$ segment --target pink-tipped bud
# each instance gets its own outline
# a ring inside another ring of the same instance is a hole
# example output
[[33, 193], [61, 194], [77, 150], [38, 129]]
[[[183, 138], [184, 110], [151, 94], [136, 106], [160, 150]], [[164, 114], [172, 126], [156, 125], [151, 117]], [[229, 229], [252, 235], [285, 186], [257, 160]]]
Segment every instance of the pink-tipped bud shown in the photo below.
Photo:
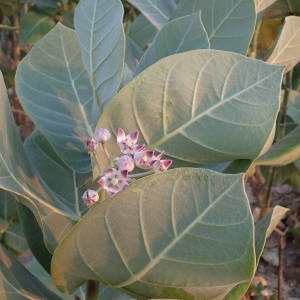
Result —
[[98, 143], [106, 142], [107, 141], [111, 138], [111, 134], [110, 131], [104, 128], [99, 128], [101, 129], [97, 129], [94, 134], [94, 138], [97, 142]]
[[88, 138], [87, 140], [86, 138], [85, 147], [86, 148], [89, 153], [90, 151], [90, 153], [95, 151], [97, 149], [98, 145], [97, 141], [93, 138]]
[[115, 159], [117, 165], [120, 170], [127, 170], [129, 172], [134, 171], [132, 170], [136, 167], [135, 166], [133, 158], [128, 155], [125, 155], [121, 157]]
[[89, 207], [93, 205], [99, 200], [99, 196], [97, 191], [92, 190], [89, 190], [85, 191], [82, 197], [82, 199], [84, 203], [87, 207]]

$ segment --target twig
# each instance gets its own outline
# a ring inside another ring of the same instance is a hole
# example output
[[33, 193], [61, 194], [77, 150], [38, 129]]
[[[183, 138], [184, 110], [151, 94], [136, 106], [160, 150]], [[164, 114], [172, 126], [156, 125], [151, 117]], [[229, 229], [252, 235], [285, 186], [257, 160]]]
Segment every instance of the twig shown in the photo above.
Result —
[[280, 236], [278, 248], [279, 248], [279, 261], [278, 280], [278, 294], [277, 298], [278, 300], [282, 300], [283, 298], [283, 289], [285, 280], [284, 279], [285, 262], [284, 259], [284, 251], [286, 247], [286, 239], [285, 232], [283, 232], [277, 228], [276, 231]]
[[267, 183], [267, 190], [263, 199], [261, 206], [260, 218], [261, 218], [268, 214], [270, 208], [272, 204], [272, 188], [276, 173], [276, 168], [274, 167], [273, 166], [270, 170], [270, 174]]
[[7, 30], [18, 30], [21, 28], [18, 26], [11, 26], [3, 24], [0, 24], [0, 29]]

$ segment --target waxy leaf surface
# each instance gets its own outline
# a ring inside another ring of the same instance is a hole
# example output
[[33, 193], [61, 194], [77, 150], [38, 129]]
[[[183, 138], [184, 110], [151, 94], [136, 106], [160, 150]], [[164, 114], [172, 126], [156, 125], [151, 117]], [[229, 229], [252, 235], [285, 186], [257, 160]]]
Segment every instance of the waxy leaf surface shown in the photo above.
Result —
[[285, 17], [285, 23], [284, 25], [278, 41], [271, 55], [268, 59], [269, 63], [280, 65], [285, 65], [286, 67], [285, 71], [288, 72], [299, 62], [300, 58], [300, 17], [293, 16]]
[[[279, 96], [282, 73], [282, 67], [275, 66], [237, 54], [213, 50], [198, 50], [174, 55], [161, 60], [143, 72], [121, 90], [100, 119], [97, 128], [107, 128], [114, 132], [120, 127], [129, 132], [136, 130], [140, 131], [140, 143], [145, 143], [151, 148], [163, 151], [168, 155], [181, 160], [202, 164], [208, 164], [239, 159], [253, 159], [257, 157], [265, 146], [267, 140], [271, 138], [279, 106]], [[118, 149], [115, 142], [111, 141], [107, 146], [112, 153], [118, 154]]]
[[75, 30], [78, 35], [81, 48], [84, 65], [89, 75], [93, 91], [94, 100], [101, 110], [117, 92], [120, 86], [123, 70], [125, 50], [125, 40], [122, 21], [123, 21], [123, 6], [120, 0], [81, 0], [76, 8], [74, 19]]
[[142, 12], [142, 13], [156, 28], [160, 29], [169, 19], [176, 8], [177, 6], [175, 0], [163, 0], [165, 1], [157, 0], [128, 0], [129, 3], [133, 5]]
[[145, 298], [212, 299], [222, 299], [237, 284], [248, 281], [252, 278], [255, 262], [253, 222], [247, 198], [244, 192], [242, 175], [226, 175], [203, 169], [184, 168], [173, 170], [143, 178], [131, 184], [128, 189], [101, 203], [96, 204], [84, 217], [64, 240], [53, 256], [52, 275], [57, 286], [67, 292], [71, 292], [87, 279], [101, 280], [112, 286]]
[[1, 245], [0, 248], [0, 289], [1, 299], [12, 300], [39, 299], [43, 299], [60, 300], [61, 298], [56, 295], [45, 286], [35, 277], [21, 265], [13, 255], [11, 254]]
[[152, 23], [149, 22], [144, 15], [141, 14], [136, 18], [130, 26], [128, 36], [129, 37], [137, 44], [143, 49], [149, 44], [151, 43], [153, 39], [157, 32], [157, 30]]
[[84, 141], [88, 136], [92, 136], [95, 123], [99, 116], [99, 110], [95, 107], [93, 99], [93, 91], [89, 81], [88, 75], [83, 66], [81, 57], [80, 46], [75, 31], [61, 24], [57, 24], [47, 35], [36, 44], [19, 65], [16, 76], [16, 84], [17, 92], [23, 107], [26, 112], [36, 124], [39, 129], [47, 138], [54, 147], [59, 156], [73, 168], [82, 172], [86, 172], [90, 170], [90, 158], [84, 147]]
[[244, 54], [246, 53], [252, 37], [256, 20], [256, 13], [254, 0], [224, 0], [220, 1], [216, 0], [181, 0], [176, 11], [171, 18], [176, 18], [180, 16], [188, 15], [200, 10], [202, 11], [202, 22], [207, 32], [210, 43], [212, 49], [217, 49], [241, 53]]
[[53, 251], [65, 232], [67, 232], [74, 223], [75, 220], [79, 219], [85, 208], [82, 204], [80, 198], [82, 191], [86, 189], [85, 185], [89, 183], [90, 174], [78, 174], [62, 162], [46, 139], [40, 134], [35, 133], [26, 140], [25, 147], [28, 157], [23, 149], [22, 144], [17, 132], [10, 110], [10, 106], [8, 101], [4, 84], [2, 79], [1, 84], [1, 94], [0, 101], [1, 105], [0, 116], [1, 124], [0, 157], [0, 188], [19, 196], [20, 201], [25, 205], [31, 209], [35, 216], [39, 225], [42, 229], [44, 241], [49, 251]]
[[300, 158], [300, 126], [298, 126], [283, 138], [279, 140], [274, 144], [272, 146], [267, 153], [260, 157], [254, 163], [258, 165], [277, 166], [283, 166], [291, 163]]
[[210, 48], [210, 45], [206, 31], [201, 20], [201, 11], [193, 14], [182, 17], [180, 17], [169, 22], [161, 29], [141, 59], [136, 73], [139, 73], [160, 59], [170, 55], [196, 49], [206, 49]]

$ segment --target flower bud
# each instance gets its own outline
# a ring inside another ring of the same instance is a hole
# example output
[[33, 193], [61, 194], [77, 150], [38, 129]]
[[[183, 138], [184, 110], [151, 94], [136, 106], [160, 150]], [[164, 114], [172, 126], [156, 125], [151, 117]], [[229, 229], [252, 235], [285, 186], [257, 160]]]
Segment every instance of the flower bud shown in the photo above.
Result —
[[109, 140], [111, 138], [111, 134], [110, 131], [104, 128], [99, 128], [101, 129], [97, 129], [94, 134], [94, 139], [99, 143], [105, 142]]
[[86, 148], [88, 152], [93, 152], [97, 149], [98, 145], [97, 141], [93, 138], [88, 138], [85, 143], [85, 148]]
[[99, 200], [99, 196], [97, 191], [92, 190], [88, 189], [90, 190], [85, 191], [82, 197], [82, 199], [84, 203], [87, 207], [89, 207], [93, 205]]

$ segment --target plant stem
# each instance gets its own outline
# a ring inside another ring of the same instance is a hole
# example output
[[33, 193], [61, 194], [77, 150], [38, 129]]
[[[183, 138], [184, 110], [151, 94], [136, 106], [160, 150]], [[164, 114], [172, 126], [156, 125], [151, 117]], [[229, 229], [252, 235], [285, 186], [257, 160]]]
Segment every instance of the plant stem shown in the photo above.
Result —
[[279, 113], [278, 118], [277, 133], [276, 140], [283, 138], [285, 136], [286, 122], [287, 109], [288, 105], [289, 96], [291, 88], [292, 82], [292, 71], [291, 71], [286, 74], [286, 81], [284, 87], [284, 92], [283, 101], [281, 105], [281, 109]]
[[[284, 92], [283, 100], [282, 102], [280, 111], [278, 115], [275, 140], [277, 141], [281, 139], [285, 136], [286, 128], [286, 119], [287, 111], [289, 96], [292, 84], [292, 70], [285, 75]], [[272, 186], [274, 182], [276, 174], [277, 168], [273, 166], [270, 170], [270, 174], [267, 181], [266, 191], [265, 196], [261, 204], [261, 211], [260, 216], [262, 217], [266, 215], [269, 211], [270, 206], [271, 208], [272, 202]]]
[[99, 292], [100, 291], [99, 282], [92, 280], [88, 280], [87, 283], [86, 300], [98, 300], [100, 299]]

